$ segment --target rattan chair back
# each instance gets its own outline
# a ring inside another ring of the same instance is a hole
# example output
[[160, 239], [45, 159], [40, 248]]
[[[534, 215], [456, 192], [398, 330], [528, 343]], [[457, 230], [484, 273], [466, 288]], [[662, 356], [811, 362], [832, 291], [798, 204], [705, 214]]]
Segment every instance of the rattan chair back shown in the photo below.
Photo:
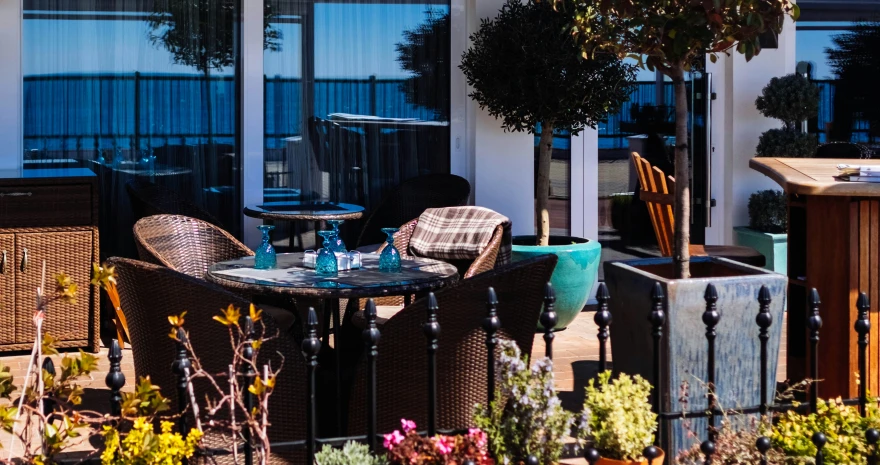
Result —
[[[545, 285], [549, 280], [557, 262], [556, 255], [545, 255], [503, 266], [436, 293], [440, 331], [437, 358], [437, 428], [442, 429], [460, 429], [472, 426], [473, 409], [476, 403], [485, 404], [487, 399], [487, 362], [486, 335], [481, 326], [486, 315], [488, 287], [493, 287], [498, 298], [497, 314], [502, 325], [498, 337], [515, 341], [524, 354], [530, 354], [543, 302]], [[420, 428], [426, 428], [428, 397], [426, 339], [422, 329], [427, 317], [427, 298], [422, 298], [393, 316], [381, 328], [377, 362], [378, 432], [386, 433], [399, 428], [401, 418], [413, 419]], [[366, 430], [366, 363], [362, 361], [357, 369], [350, 403], [348, 428], [349, 434], [363, 434]]]
[[203, 279], [209, 266], [217, 262], [255, 254], [252, 251], [226, 231], [210, 223], [198, 219], [180, 215], [153, 215], [140, 220], [134, 225], [133, 232], [140, 258], [144, 261], [165, 266], [194, 277]]
[[873, 151], [865, 145], [848, 142], [833, 141], [831, 142], [820, 144], [817, 149], [815, 158], [830, 158], [853, 159], [872, 159]]
[[[171, 398], [173, 406], [177, 406], [176, 378], [170, 367], [177, 355], [176, 343], [168, 337], [170, 328], [168, 318], [186, 312], [184, 328], [188, 331], [190, 342], [204, 369], [210, 373], [219, 374], [218, 379], [225, 377], [233, 356], [228, 329], [211, 318], [231, 304], [241, 308], [243, 316], [247, 314], [249, 303], [241, 297], [214, 285], [167, 268], [135, 260], [114, 257], [107, 260], [111, 266], [115, 266], [121, 303], [129, 323], [136, 377], [149, 376], [152, 382], [160, 387], [164, 396]], [[305, 423], [302, 419], [306, 411], [306, 366], [300, 351], [292, 338], [280, 335], [264, 342], [258, 356], [258, 366], [268, 365], [276, 370], [283, 361], [283, 368], [278, 377], [275, 389], [269, 401], [270, 438], [274, 441], [288, 441], [305, 439]], [[276, 324], [270, 316], [263, 314], [261, 322], [255, 325], [258, 336], [264, 329], [266, 336], [276, 336], [278, 332]], [[218, 397], [204, 380], [196, 380], [194, 384], [195, 396], [202, 403], [208, 393], [214, 400]]]
[[385, 235], [381, 232], [381, 228], [399, 225], [419, 216], [428, 208], [438, 208], [460, 206], [467, 205], [470, 193], [470, 183], [465, 179], [456, 175], [446, 174], [430, 174], [416, 177], [405, 181], [398, 186], [387, 196], [380, 203], [367, 219], [358, 238], [356, 247], [373, 244], [378, 244], [384, 241]]

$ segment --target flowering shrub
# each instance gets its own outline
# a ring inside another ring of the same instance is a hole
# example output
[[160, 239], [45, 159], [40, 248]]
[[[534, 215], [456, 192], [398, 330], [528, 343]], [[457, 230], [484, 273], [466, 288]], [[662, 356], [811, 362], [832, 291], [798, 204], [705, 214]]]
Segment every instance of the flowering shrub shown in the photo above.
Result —
[[130, 431], [124, 437], [120, 437], [119, 431], [111, 426], [104, 426], [105, 449], [101, 454], [102, 465], [158, 465], [182, 463], [182, 459], [192, 457], [202, 435], [201, 431], [192, 428], [185, 438], [178, 433], [172, 432], [174, 425], [168, 421], [161, 421], [161, 433], [156, 434], [152, 425], [147, 417], [139, 417], [134, 422]]
[[586, 389], [586, 398], [579, 431], [579, 438], [585, 439], [606, 458], [621, 460], [642, 460], [642, 451], [652, 444], [657, 426], [657, 415], [652, 412], [649, 398], [651, 387], [650, 382], [637, 375], [632, 377], [622, 373], [613, 383], [609, 382], [612, 372], [606, 371], [598, 375], [598, 386], [595, 379], [591, 379]]
[[409, 420], [401, 419], [403, 434], [398, 429], [384, 436], [384, 446], [387, 450], [387, 459], [391, 465], [459, 465], [469, 460], [478, 465], [490, 465], [494, 463], [488, 456], [486, 433], [479, 429], [470, 429], [466, 435], [449, 436], [439, 435], [432, 437], [423, 437], [417, 433], [415, 423]]
[[556, 393], [551, 359], [545, 358], [539, 360], [529, 369], [516, 344], [511, 341], [502, 341], [500, 345], [502, 352], [496, 363], [501, 380], [493, 402], [486, 408], [477, 405], [475, 424], [487, 433], [492, 454], [502, 463], [524, 463], [531, 454], [541, 463], [557, 463], [564, 447], [564, 440], [571, 430], [575, 417], [563, 409]]

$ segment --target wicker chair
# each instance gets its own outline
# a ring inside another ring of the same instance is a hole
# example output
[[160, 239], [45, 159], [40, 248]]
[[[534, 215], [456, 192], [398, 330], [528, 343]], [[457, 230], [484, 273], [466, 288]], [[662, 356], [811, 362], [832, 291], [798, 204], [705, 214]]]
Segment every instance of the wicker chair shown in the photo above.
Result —
[[[211, 319], [218, 310], [232, 304], [246, 310], [249, 304], [239, 296], [206, 282], [164, 267], [129, 259], [112, 257], [108, 261], [116, 270], [121, 303], [130, 324], [134, 365], [137, 377], [149, 376], [152, 382], [162, 388], [162, 393], [177, 406], [176, 378], [170, 367], [177, 354], [175, 344], [168, 337], [168, 317], [186, 312], [186, 327], [193, 348], [203, 367], [210, 373], [226, 373], [233, 354], [226, 328]], [[306, 365], [300, 350], [291, 338], [279, 336], [266, 341], [259, 353], [258, 363], [278, 367], [282, 360], [284, 364], [269, 404], [270, 438], [273, 442], [305, 439], [305, 422], [296, 420], [304, 417], [306, 410]], [[207, 382], [196, 380], [194, 384], [195, 397], [203, 403], [206, 395], [217, 396]], [[268, 336], [277, 334], [278, 329], [272, 317], [264, 314], [261, 324]], [[275, 457], [274, 463], [304, 463], [303, 453], [291, 453], [291, 457]], [[331, 389], [318, 389], [319, 394]]]
[[162, 265], [196, 278], [203, 279], [210, 265], [216, 262], [254, 255], [252, 251], [226, 231], [208, 222], [190, 217], [178, 215], [155, 215], [138, 220], [133, 229], [133, 232], [141, 260], [151, 263]]
[[186, 196], [172, 189], [149, 182], [138, 178], [136, 178], [127, 182], [125, 186], [132, 204], [132, 210], [136, 220], [153, 215], [166, 214], [183, 215], [201, 220], [215, 225], [222, 226], [221, 222], [209, 212], [188, 200]]
[[[497, 309], [501, 325], [498, 337], [515, 341], [524, 354], [530, 354], [542, 306], [545, 287], [556, 265], [557, 256], [545, 255], [501, 267], [436, 293], [439, 310], [437, 314], [440, 327], [439, 348], [437, 355], [437, 427], [441, 429], [459, 429], [471, 426], [474, 404], [487, 402], [487, 377], [485, 335], [481, 325], [486, 315], [487, 288], [494, 287], [499, 303]], [[399, 312], [382, 326], [378, 350], [377, 367], [378, 431], [384, 433], [399, 427], [400, 418], [413, 419], [421, 429], [427, 426], [427, 354], [423, 348], [426, 344], [422, 326], [425, 322], [427, 299], [423, 298]], [[350, 399], [348, 434], [366, 433], [366, 362], [361, 359], [355, 371], [353, 389]]]
[[829, 158], [852, 159], [871, 159], [873, 153], [871, 149], [861, 144], [846, 142], [829, 142], [818, 145], [815, 158]]
[[387, 196], [380, 203], [367, 219], [357, 240], [356, 247], [382, 243], [385, 237], [380, 228], [402, 224], [418, 216], [428, 208], [440, 208], [466, 205], [470, 194], [470, 184], [463, 178], [449, 174], [430, 174], [409, 179], [400, 184]]

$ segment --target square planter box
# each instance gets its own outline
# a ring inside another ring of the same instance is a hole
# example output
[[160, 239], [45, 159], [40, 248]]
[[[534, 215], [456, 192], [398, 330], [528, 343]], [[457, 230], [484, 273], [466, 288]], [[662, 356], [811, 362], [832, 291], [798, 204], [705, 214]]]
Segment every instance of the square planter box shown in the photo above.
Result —
[[[707, 350], [706, 327], [701, 318], [707, 307], [703, 296], [709, 283], [715, 284], [718, 297], [716, 305], [721, 316], [716, 328], [716, 392], [720, 408], [757, 406], [760, 402], [760, 350], [759, 329], [755, 320], [759, 312], [758, 294], [761, 286], [767, 286], [772, 298], [770, 309], [772, 323], [769, 329], [767, 401], [774, 399], [777, 363], [782, 327], [783, 311], [786, 305], [787, 277], [766, 270], [719, 258], [691, 257], [691, 278], [686, 280], [672, 279], [673, 267], [671, 258], [605, 262], [605, 278], [611, 297], [609, 304], [613, 319], [611, 327], [611, 344], [614, 370], [643, 377], [654, 383], [652, 327], [648, 320], [652, 307], [651, 294], [655, 283], [660, 283], [664, 292], [666, 317], [661, 344], [661, 385], [653, 387], [660, 390], [661, 410], [666, 412], [681, 411], [685, 406], [679, 401], [681, 387], [686, 381], [689, 386], [688, 411], [702, 411], [707, 407], [706, 390], [708, 354]], [[693, 438], [689, 438], [681, 420], [663, 422], [660, 444], [670, 458], [696, 443]], [[704, 438], [708, 419], [691, 419], [690, 429]]]
[[753, 248], [766, 257], [766, 262], [765, 268], [780, 274], [787, 275], [787, 234], [778, 234], [766, 233], [754, 230], [747, 227], [735, 227], [734, 230], [737, 244]]

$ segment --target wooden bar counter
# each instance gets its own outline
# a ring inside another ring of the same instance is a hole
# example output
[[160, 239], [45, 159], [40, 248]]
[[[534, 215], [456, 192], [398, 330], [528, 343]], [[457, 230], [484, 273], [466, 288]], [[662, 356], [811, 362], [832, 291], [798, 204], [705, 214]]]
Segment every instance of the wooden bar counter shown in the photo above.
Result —
[[859, 292], [866, 292], [870, 298], [870, 332], [867, 367], [867, 386], [870, 393], [877, 395], [880, 391], [880, 314], [877, 307], [880, 302], [880, 183], [846, 182], [835, 179], [838, 164], [880, 165], [880, 160], [773, 158], [753, 158], [748, 166], [775, 180], [788, 195], [788, 272], [789, 282], [787, 348], [787, 376], [793, 383], [808, 377], [809, 331], [807, 327], [809, 289], [816, 288], [821, 298], [820, 314], [823, 321], [819, 345], [819, 395], [824, 398], [857, 396], [858, 347], [854, 324], [857, 317], [856, 301]]

